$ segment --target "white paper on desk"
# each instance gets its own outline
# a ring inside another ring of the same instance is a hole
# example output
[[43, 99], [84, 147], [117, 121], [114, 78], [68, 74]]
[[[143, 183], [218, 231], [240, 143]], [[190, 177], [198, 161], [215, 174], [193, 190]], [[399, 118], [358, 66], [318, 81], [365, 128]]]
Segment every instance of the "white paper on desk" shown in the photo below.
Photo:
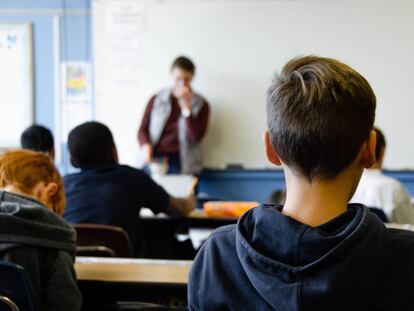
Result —
[[153, 174], [151, 177], [168, 192], [171, 196], [178, 197], [184, 197], [188, 196], [194, 181], [194, 176], [190, 175], [157, 175]]
[[167, 214], [163, 213], [154, 214], [149, 208], [146, 208], [144, 207], [140, 209], [140, 217], [145, 218], [165, 218], [170, 217]]

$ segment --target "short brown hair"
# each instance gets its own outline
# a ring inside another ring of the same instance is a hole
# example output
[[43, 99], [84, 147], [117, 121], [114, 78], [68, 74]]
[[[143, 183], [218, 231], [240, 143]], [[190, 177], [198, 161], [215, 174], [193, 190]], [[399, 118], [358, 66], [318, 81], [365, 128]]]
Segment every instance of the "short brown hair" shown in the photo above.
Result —
[[282, 161], [298, 173], [311, 181], [320, 178], [328, 179], [333, 178], [348, 166], [355, 158], [364, 141], [368, 138], [373, 126], [375, 116], [376, 100], [375, 95], [368, 82], [357, 72], [350, 67], [334, 59], [311, 56], [307, 56], [293, 59], [284, 66], [280, 74], [276, 75], [268, 91], [267, 98], [267, 121], [272, 145], [277, 151]]
[[25, 193], [30, 194], [35, 186], [40, 182], [48, 183], [55, 182], [58, 186], [58, 190], [54, 198], [54, 205], [53, 212], [54, 212], [61, 216], [63, 215], [65, 204], [64, 188], [62, 179], [57, 169], [49, 157], [45, 153], [28, 150], [16, 150], [12, 151], [8, 151], [0, 155], [0, 188], [3, 188], [12, 185], [18, 188]]
[[175, 68], [179, 68], [192, 73], [193, 75], [195, 72], [195, 66], [193, 62], [188, 58], [184, 56], [178, 56], [174, 61], [171, 67], [171, 70]]

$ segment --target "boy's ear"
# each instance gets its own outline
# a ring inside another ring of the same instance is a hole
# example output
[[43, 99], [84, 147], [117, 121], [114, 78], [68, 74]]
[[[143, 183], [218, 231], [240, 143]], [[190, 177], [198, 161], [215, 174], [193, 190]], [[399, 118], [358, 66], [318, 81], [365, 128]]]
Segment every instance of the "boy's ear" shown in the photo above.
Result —
[[46, 194], [48, 197], [52, 197], [56, 195], [57, 192], [59, 187], [58, 187], [57, 183], [53, 182], [50, 182], [50, 183], [46, 185], [45, 190]]
[[282, 163], [279, 156], [277, 152], [272, 145], [270, 139], [269, 133], [267, 130], [263, 135], [263, 137], [265, 148], [267, 159], [272, 163], [278, 166], [280, 166]]
[[361, 162], [364, 168], [370, 168], [374, 165], [376, 161], [375, 152], [377, 139], [376, 136], [376, 132], [372, 130], [367, 140], [363, 145], [362, 155], [361, 158]]

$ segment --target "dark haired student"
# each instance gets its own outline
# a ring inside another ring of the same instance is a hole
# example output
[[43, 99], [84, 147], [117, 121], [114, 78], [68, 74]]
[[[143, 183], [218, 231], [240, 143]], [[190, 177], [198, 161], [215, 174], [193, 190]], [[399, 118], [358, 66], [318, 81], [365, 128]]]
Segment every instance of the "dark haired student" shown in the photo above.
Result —
[[284, 205], [276, 204], [263, 205], [249, 211], [242, 216], [236, 225], [225, 226], [216, 230], [205, 243], [199, 252], [190, 271], [189, 284], [189, 310], [276, 310], [280, 311], [305, 310], [331, 311], [368, 310], [413, 310], [414, 274], [414, 232], [386, 228], [364, 205], [348, 203], [358, 185], [363, 170], [374, 165], [375, 158], [376, 135], [372, 129], [375, 117], [376, 98], [368, 82], [357, 72], [345, 64], [333, 59], [309, 56], [291, 60], [274, 79], [267, 93], [267, 116], [268, 130], [263, 137], [267, 156], [270, 162], [284, 169], [287, 191]]
[[166, 191], [141, 170], [125, 165], [118, 164], [117, 150], [111, 133], [108, 127], [98, 122], [87, 122], [76, 127], [69, 133], [68, 144], [71, 161], [74, 166], [82, 170], [78, 173], [71, 174], [64, 177], [64, 182], [67, 207], [63, 216], [70, 224], [83, 223], [91, 223], [113, 225], [121, 227], [128, 233], [132, 242], [135, 255], [142, 255], [143, 246], [140, 233], [139, 211], [141, 207], [147, 207], [155, 213], [164, 212], [171, 215], [179, 216], [188, 214], [195, 206], [195, 201], [193, 197], [183, 198], [170, 197]]
[[393, 223], [408, 224], [414, 224], [414, 209], [412, 205], [410, 195], [404, 187], [398, 180], [385, 175], [382, 171], [382, 167], [385, 153], [386, 145], [385, 137], [381, 130], [377, 128], [373, 128], [376, 133], [377, 141], [375, 153], [376, 155], [376, 162], [370, 169], [365, 170], [360, 181], [357, 189], [351, 201], [353, 203], [361, 203], [367, 206], [381, 209], [385, 214], [388, 220]]
[[138, 140], [145, 154], [145, 161], [147, 164], [154, 160], [161, 161], [167, 161], [169, 166], [169, 173], [197, 173], [201, 170], [203, 165], [202, 160], [201, 142], [207, 130], [210, 108], [206, 100], [200, 95], [193, 91], [191, 85], [195, 72], [195, 66], [191, 60], [180, 55], [173, 63], [171, 69], [171, 74], [173, 82], [173, 86], [161, 90], [151, 98], [146, 108], [138, 133]]
[[55, 153], [53, 135], [51, 131], [47, 128], [43, 126], [35, 124], [27, 128], [21, 135], [21, 146], [22, 148], [41, 152], [46, 153], [54, 161]]

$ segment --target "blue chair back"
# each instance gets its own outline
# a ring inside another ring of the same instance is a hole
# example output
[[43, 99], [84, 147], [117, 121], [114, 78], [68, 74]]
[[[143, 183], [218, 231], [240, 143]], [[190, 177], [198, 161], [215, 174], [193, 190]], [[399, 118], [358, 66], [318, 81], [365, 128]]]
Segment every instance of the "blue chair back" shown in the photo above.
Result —
[[33, 302], [33, 297], [31, 284], [25, 271], [21, 266], [8, 262], [0, 261], [0, 311], [13, 311], [17, 310], [22, 311], [35, 311], [36, 309]]

